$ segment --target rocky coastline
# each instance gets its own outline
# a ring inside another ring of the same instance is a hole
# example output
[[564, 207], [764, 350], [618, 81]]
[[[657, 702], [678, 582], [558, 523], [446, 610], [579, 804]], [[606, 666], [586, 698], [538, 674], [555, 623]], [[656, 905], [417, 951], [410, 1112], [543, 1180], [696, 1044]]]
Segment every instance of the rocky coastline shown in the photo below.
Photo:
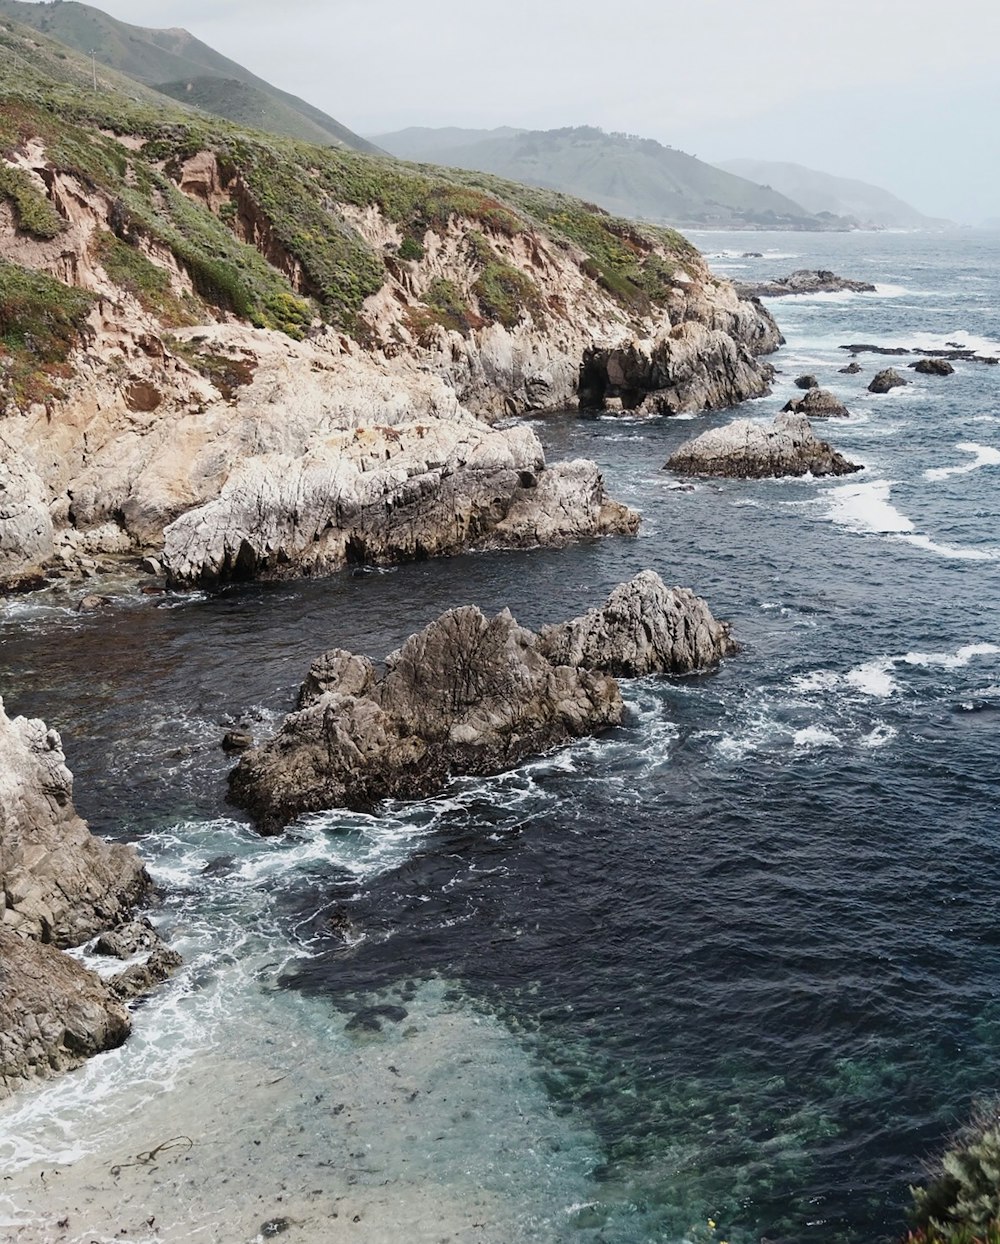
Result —
[[[121, 1045], [132, 1027], [126, 1003], [166, 978], [181, 959], [164, 945], [150, 925], [133, 921], [136, 908], [150, 897], [151, 882], [135, 849], [98, 840], [74, 811], [71, 778], [58, 733], [40, 721], [8, 717], [0, 701], [0, 1093], [5, 1096], [24, 1081], [72, 1068], [93, 1054]], [[132, 962], [106, 979], [64, 952], [98, 938], [97, 953]]]
[[381, 678], [370, 659], [336, 648], [315, 661], [299, 693], [298, 706], [270, 741], [244, 754], [230, 776], [230, 799], [249, 813], [262, 834], [276, 834], [301, 814], [339, 807], [370, 810], [384, 798], [419, 799], [440, 791], [454, 775], [494, 775], [525, 759], [620, 724], [625, 710], [616, 678], [711, 668], [736, 649], [727, 625], [716, 621], [704, 601], [685, 589], [671, 589], [648, 570], [614, 590], [604, 605], [575, 620], [533, 632], [519, 625], [507, 610], [489, 619], [473, 606], [453, 609], [408, 639], [401, 649], [387, 657]]

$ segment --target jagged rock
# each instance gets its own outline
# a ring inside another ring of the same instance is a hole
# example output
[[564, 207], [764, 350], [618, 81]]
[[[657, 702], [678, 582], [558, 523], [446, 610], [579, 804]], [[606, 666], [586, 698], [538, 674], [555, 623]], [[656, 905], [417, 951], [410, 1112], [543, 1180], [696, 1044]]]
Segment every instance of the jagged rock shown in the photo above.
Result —
[[124, 924], [115, 929], [101, 934], [96, 941], [93, 950], [95, 954], [124, 960], [142, 952], [147, 952], [162, 945], [161, 939], [149, 920], [144, 919]]
[[313, 673], [325, 690], [306, 693], [307, 706], [288, 716], [274, 740], [244, 755], [229, 779], [232, 800], [250, 811], [262, 832], [276, 832], [301, 813], [334, 807], [370, 808], [384, 797], [409, 798], [424, 797], [442, 788], [453, 773], [491, 774], [573, 738], [620, 723], [623, 707], [617, 684], [602, 675], [552, 665], [540, 650], [537, 636], [518, 625], [507, 610], [489, 620], [475, 607], [463, 607], [444, 614], [387, 658], [385, 676], [377, 682], [346, 653], [328, 654], [322, 674]]
[[810, 390], [804, 397], [790, 400], [783, 408], [783, 412], [799, 413], [814, 418], [849, 417], [851, 413], [836, 396], [827, 390], [816, 388]]
[[17, 1087], [22, 1080], [37, 1076], [47, 1076], [76, 1066], [90, 1055], [122, 1045], [131, 1028], [127, 1011], [109, 987], [98, 976], [55, 947], [22, 936], [0, 922], [0, 1097]]
[[[38, 720], [8, 719], [0, 701], [0, 1089], [9, 1089], [23, 1076], [45, 1074], [73, 1066], [92, 1053], [121, 1044], [129, 1030], [129, 1019], [114, 992], [93, 973], [62, 952], [129, 920], [134, 905], [147, 895], [151, 883], [134, 849], [96, 839], [73, 810], [71, 778], [57, 733]], [[136, 934], [124, 931], [122, 946]]]
[[794, 380], [795, 386], [800, 389], [807, 390], [814, 389], [819, 387], [819, 381], [813, 374], [806, 374], [798, 377]]
[[[697, 322], [684, 323], [651, 341], [634, 341], [613, 348], [593, 347], [586, 351], [580, 373], [579, 400], [581, 409], [603, 409], [609, 399], [619, 399], [624, 410], [648, 414], [673, 414], [720, 409], [769, 393], [773, 369], [758, 362], [750, 347], [729, 334]], [[775, 349], [781, 335], [763, 341], [767, 349]]]
[[645, 570], [631, 581], [615, 587], [605, 605], [569, 622], [543, 627], [540, 633], [542, 650], [553, 664], [581, 667], [623, 677], [637, 677], [655, 673], [683, 674], [713, 666], [737, 650], [729, 625], [715, 620], [706, 602], [684, 587], [667, 588], [657, 573]]
[[245, 459], [233, 471], [218, 500], [185, 515], [166, 529], [164, 561], [171, 583], [210, 583], [240, 578], [281, 578], [332, 571], [348, 564], [377, 564], [460, 552], [471, 547], [522, 546], [560, 543], [580, 536], [635, 531], [638, 516], [608, 498], [595, 465], [580, 461], [546, 469], [542, 450], [534, 431], [524, 426], [495, 431], [480, 424], [434, 421], [429, 423], [356, 430], [331, 436], [322, 447], [299, 459], [276, 455]]
[[903, 386], [910, 383], [894, 369], [890, 368], [877, 373], [869, 385], [868, 390], [875, 394], [884, 394], [896, 387]]
[[853, 375], [860, 374], [863, 370], [860, 364], [855, 360], [848, 365], [840, 369], [839, 370], [840, 374]]
[[250, 813], [262, 833], [275, 833], [300, 814], [341, 806], [369, 809], [384, 797], [421, 798], [440, 790], [453, 774], [496, 774], [529, 756], [620, 723], [624, 709], [618, 685], [605, 671], [644, 673], [709, 667], [734, 648], [726, 625], [715, 622], [704, 603], [682, 589], [667, 589], [657, 575], [647, 572], [616, 590], [603, 608], [562, 627], [547, 627], [540, 636], [518, 625], [507, 610], [489, 620], [474, 606], [451, 610], [412, 637], [386, 661], [386, 673], [380, 680], [370, 659], [341, 650], [324, 653], [313, 665], [299, 695], [299, 709], [288, 716], [273, 740], [244, 755], [230, 776], [230, 798]]
[[122, 1001], [128, 1001], [144, 995], [169, 978], [183, 964], [180, 954], [160, 944], [143, 963], [132, 964], [110, 979], [109, 986], [112, 994]]
[[864, 469], [848, 460], [815, 436], [806, 417], [800, 414], [781, 413], [769, 425], [741, 418], [721, 428], [713, 429], [682, 445], [667, 462], [667, 468], [682, 474], [721, 476], [737, 478], [768, 478], [811, 474], [815, 476], [844, 475]]
[[793, 272], [788, 276], [757, 284], [736, 283], [737, 291], [744, 297], [768, 298], [807, 294], [843, 292], [875, 292], [877, 288], [873, 284], [841, 277], [829, 270], [809, 270], [804, 269]]
[[110, 606], [114, 603], [112, 598], [107, 596], [96, 594], [91, 594], [82, 598], [77, 605], [77, 612], [91, 612], [103, 609]]
[[221, 745], [223, 750], [231, 753], [245, 751], [254, 746], [254, 736], [246, 731], [234, 730], [227, 731], [222, 740]]
[[943, 358], [922, 358], [918, 362], [907, 365], [918, 373], [931, 375], [946, 376], [953, 374], [955, 370], [951, 363]]

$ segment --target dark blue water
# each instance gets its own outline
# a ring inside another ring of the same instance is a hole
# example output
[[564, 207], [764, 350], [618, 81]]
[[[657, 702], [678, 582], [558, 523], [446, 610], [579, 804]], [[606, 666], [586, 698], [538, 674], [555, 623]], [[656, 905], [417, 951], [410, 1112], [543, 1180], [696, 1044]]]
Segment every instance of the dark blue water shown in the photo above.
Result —
[[[282, 985], [353, 1009], [408, 980], [445, 979], [460, 1002], [496, 1015], [526, 1046], [555, 1113], [597, 1138], [587, 1208], [567, 1216], [564, 1237], [583, 1240], [874, 1240], [901, 1232], [908, 1185], [976, 1095], [1000, 1090], [1000, 623], [1000, 368], [970, 361], [945, 380], [904, 371], [906, 362], [862, 355], [863, 376], [840, 376], [846, 342], [941, 346], [950, 340], [1000, 354], [1000, 240], [973, 234], [948, 237], [893, 235], [700, 235], [720, 273], [741, 279], [818, 266], [879, 283], [877, 295], [781, 300], [772, 306], [787, 337], [774, 394], [739, 413], [770, 415], [793, 393], [791, 379], [808, 370], [844, 399], [854, 417], [821, 426], [836, 446], [867, 469], [845, 481], [708, 482], [686, 492], [661, 467], [678, 443], [733, 412], [692, 420], [549, 419], [535, 424], [551, 457], [596, 457], [614, 494], [644, 511], [642, 535], [556, 551], [464, 557], [371, 576], [237, 591], [166, 607], [132, 597], [112, 616], [79, 616], [34, 602], [9, 609], [0, 632], [0, 678], [9, 710], [41, 715], [62, 730], [82, 811], [101, 832], [140, 840], [169, 876], [198, 834], [198, 867], [213, 856], [205, 827], [221, 823], [220, 843], [262, 850], [224, 804], [226, 762], [216, 747], [225, 721], [250, 718], [264, 731], [289, 704], [311, 657], [335, 644], [381, 656], [445, 608], [470, 601], [533, 625], [574, 615], [643, 567], [698, 590], [732, 624], [744, 650], [715, 675], [631, 684], [625, 728], [491, 782], [461, 783], [443, 799], [373, 818], [323, 817], [290, 836], [321, 834], [330, 847], [267, 879], [269, 918], [308, 952], [279, 973]], [[166, 911], [211, 910], [211, 883], [192, 870]], [[872, 373], [891, 361], [913, 382], [881, 398], [865, 392]], [[762, 261], [739, 258], [747, 247], [770, 252]]]

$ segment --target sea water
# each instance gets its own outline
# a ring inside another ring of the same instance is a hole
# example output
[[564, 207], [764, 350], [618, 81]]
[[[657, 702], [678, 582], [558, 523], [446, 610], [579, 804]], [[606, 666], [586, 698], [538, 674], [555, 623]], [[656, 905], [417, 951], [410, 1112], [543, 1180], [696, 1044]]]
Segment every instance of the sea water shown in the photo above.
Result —
[[[678, 482], [662, 465], [685, 438], [733, 418], [731, 411], [690, 419], [554, 416], [533, 423], [551, 458], [597, 458], [613, 494], [643, 511], [640, 536], [582, 543], [564, 550], [475, 555], [374, 574], [157, 600], [123, 587], [112, 611], [77, 615], [72, 592], [8, 601], [0, 615], [0, 680], [8, 711], [41, 716], [62, 732], [80, 809], [97, 832], [139, 845], [164, 896], [156, 918], [187, 960], [178, 977], [137, 1009], [131, 1042], [71, 1075], [15, 1096], [0, 1115], [0, 1223], [26, 1223], [46, 1201], [17, 1182], [18, 1172], [98, 1167], [184, 1132], [164, 1187], [179, 1203], [130, 1239], [248, 1239], [283, 1207], [306, 1238], [325, 1239], [357, 1214], [359, 1238], [627, 1241], [867, 1241], [902, 1233], [909, 1185], [977, 1097], [1000, 1091], [1000, 614], [1000, 367], [961, 361], [947, 379], [906, 370], [910, 358], [858, 354], [862, 375], [842, 375], [851, 343], [1000, 353], [1000, 235], [696, 235], [719, 274], [748, 281], [817, 266], [875, 283], [876, 293], [788, 298], [769, 303], [786, 337], [772, 394], [738, 413], [768, 419], [793, 395], [796, 375], [811, 371], [852, 413], [814, 426], [865, 471], [840, 480]], [[383, 657], [415, 629], [457, 603], [510, 609], [529, 627], [576, 615], [645, 567], [704, 595], [743, 645], [717, 674], [627, 682], [624, 727], [489, 780], [458, 780], [441, 798], [359, 814], [313, 815], [276, 840], [261, 840], [226, 802], [221, 733], [238, 721], [265, 737], [288, 708], [313, 656], [336, 645]], [[911, 382], [881, 397], [866, 392], [872, 374], [892, 364]], [[137, 1205], [158, 1193], [137, 1184], [127, 1196]]]

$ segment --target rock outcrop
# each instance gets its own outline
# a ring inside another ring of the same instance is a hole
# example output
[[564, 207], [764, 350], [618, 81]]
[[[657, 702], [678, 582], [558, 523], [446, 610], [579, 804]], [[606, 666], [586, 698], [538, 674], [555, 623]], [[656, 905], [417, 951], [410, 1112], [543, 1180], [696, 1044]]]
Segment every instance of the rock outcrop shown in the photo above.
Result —
[[874, 394], [887, 394], [891, 389], [907, 385], [909, 382], [893, 368], [888, 368], [877, 373], [868, 386], [868, 390]]
[[538, 438], [527, 426], [497, 431], [475, 421], [438, 421], [358, 429], [328, 436], [322, 445], [300, 457], [278, 454], [255, 456], [237, 464], [216, 500], [189, 512], [166, 528], [163, 563], [172, 582], [213, 584], [227, 579], [278, 578], [326, 572], [351, 564], [376, 564], [457, 553], [469, 548], [555, 545], [580, 537], [636, 531], [638, 515], [608, 498], [596, 467], [590, 462], [561, 463], [547, 470]]
[[631, 341], [617, 347], [594, 346], [585, 352], [579, 378], [579, 403], [582, 410], [604, 410], [614, 400], [623, 410], [641, 414], [663, 414], [696, 413], [732, 406], [744, 400], [768, 395], [773, 371], [769, 365], [759, 363], [754, 351], [769, 352], [782, 342], [775, 326], [760, 321], [760, 337], [743, 340], [723, 330], [698, 322], [682, 324], [648, 341]]
[[667, 587], [657, 573], [645, 570], [632, 580], [615, 588], [604, 605], [566, 623], [545, 626], [540, 633], [543, 652], [552, 663], [598, 671], [629, 679], [655, 673], [685, 674], [714, 666], [737, 650], [729, 625], [714, 618], [706, 602], [687, 588]]
[[850, 416], [850, 412], [838, 398], [828, 390], [812, 387], [803, 397], [790, 400], [782, 411], [801, 414], [811, 418], [844, 418]]
[[804, 390], [814, 389], [819, 387], [819, 382], [815, 375], [809, 374], [803, 374], [795, 379], [794, 383], [797, 388]]
[[740, 419], [720, 428], [713, 429], [683, 444], [667, 461], [666, 468], [681, 474], [731, 477], [745, 479], [811, 475], [818, 476], [838, 476], [860, 471], [862, 467], [849, 461], [814, 434], [806, 417], [800, 414], [781, 413], [769, 424]]
[[742, 297], [768, 298], [808, 294], [850, 292], [861, 293], [876, 292], [876, 286], [870, 283], [841, 277], [829, 270], [809, 270], [801, 269], [783, 277], [753, 285], [738, 283], [736, 287]]
[[955, 368], [944, 358], [922, 358], [918, 362], [907, 365], [920, 374], [946, 376], [954, 374]]
[[109, 844], [93, 836], [72, 807], [72, 781], [57, 733], [38, 720], [8, 719], [0, 701], [0, 1091], [13, 1087], [20, 1079], [74, 1066], [91, 1053], [120, 1044], [129, 1031], [130, 1021], [115, 988], [62, 952], [128, 920], [135, 905], [147, 895], [151, 883], [133, 848]]
[[688, 672], [713, 665], [735, 649], [726, 626], [715, 621], [704, 602], [682, 589], [667, 589], [655, 574], [647, 572], [615, 591], [603, 608], [563, 626], [546, 628], [540, 636], [520, 626], [506, 610], [490, 620], [474, 607], [452, 609], [411, 638], [386, 660], [386, 671], [380, 679], [370, 659], [337, 649], [315, 661], [300, 691], [297, 710], [287, 717], [274, 739], [245, 754], [230, 775], [230, 798], [249, 812], [262, 833], [276, 833], [300, 814], [336, 807], [369, 809], [384, 798], [423, 798], [441, 789], [454, 774], [495, 774], [530, 756], [620, 723], [624, 711], [619, 687], [610, 673]]

